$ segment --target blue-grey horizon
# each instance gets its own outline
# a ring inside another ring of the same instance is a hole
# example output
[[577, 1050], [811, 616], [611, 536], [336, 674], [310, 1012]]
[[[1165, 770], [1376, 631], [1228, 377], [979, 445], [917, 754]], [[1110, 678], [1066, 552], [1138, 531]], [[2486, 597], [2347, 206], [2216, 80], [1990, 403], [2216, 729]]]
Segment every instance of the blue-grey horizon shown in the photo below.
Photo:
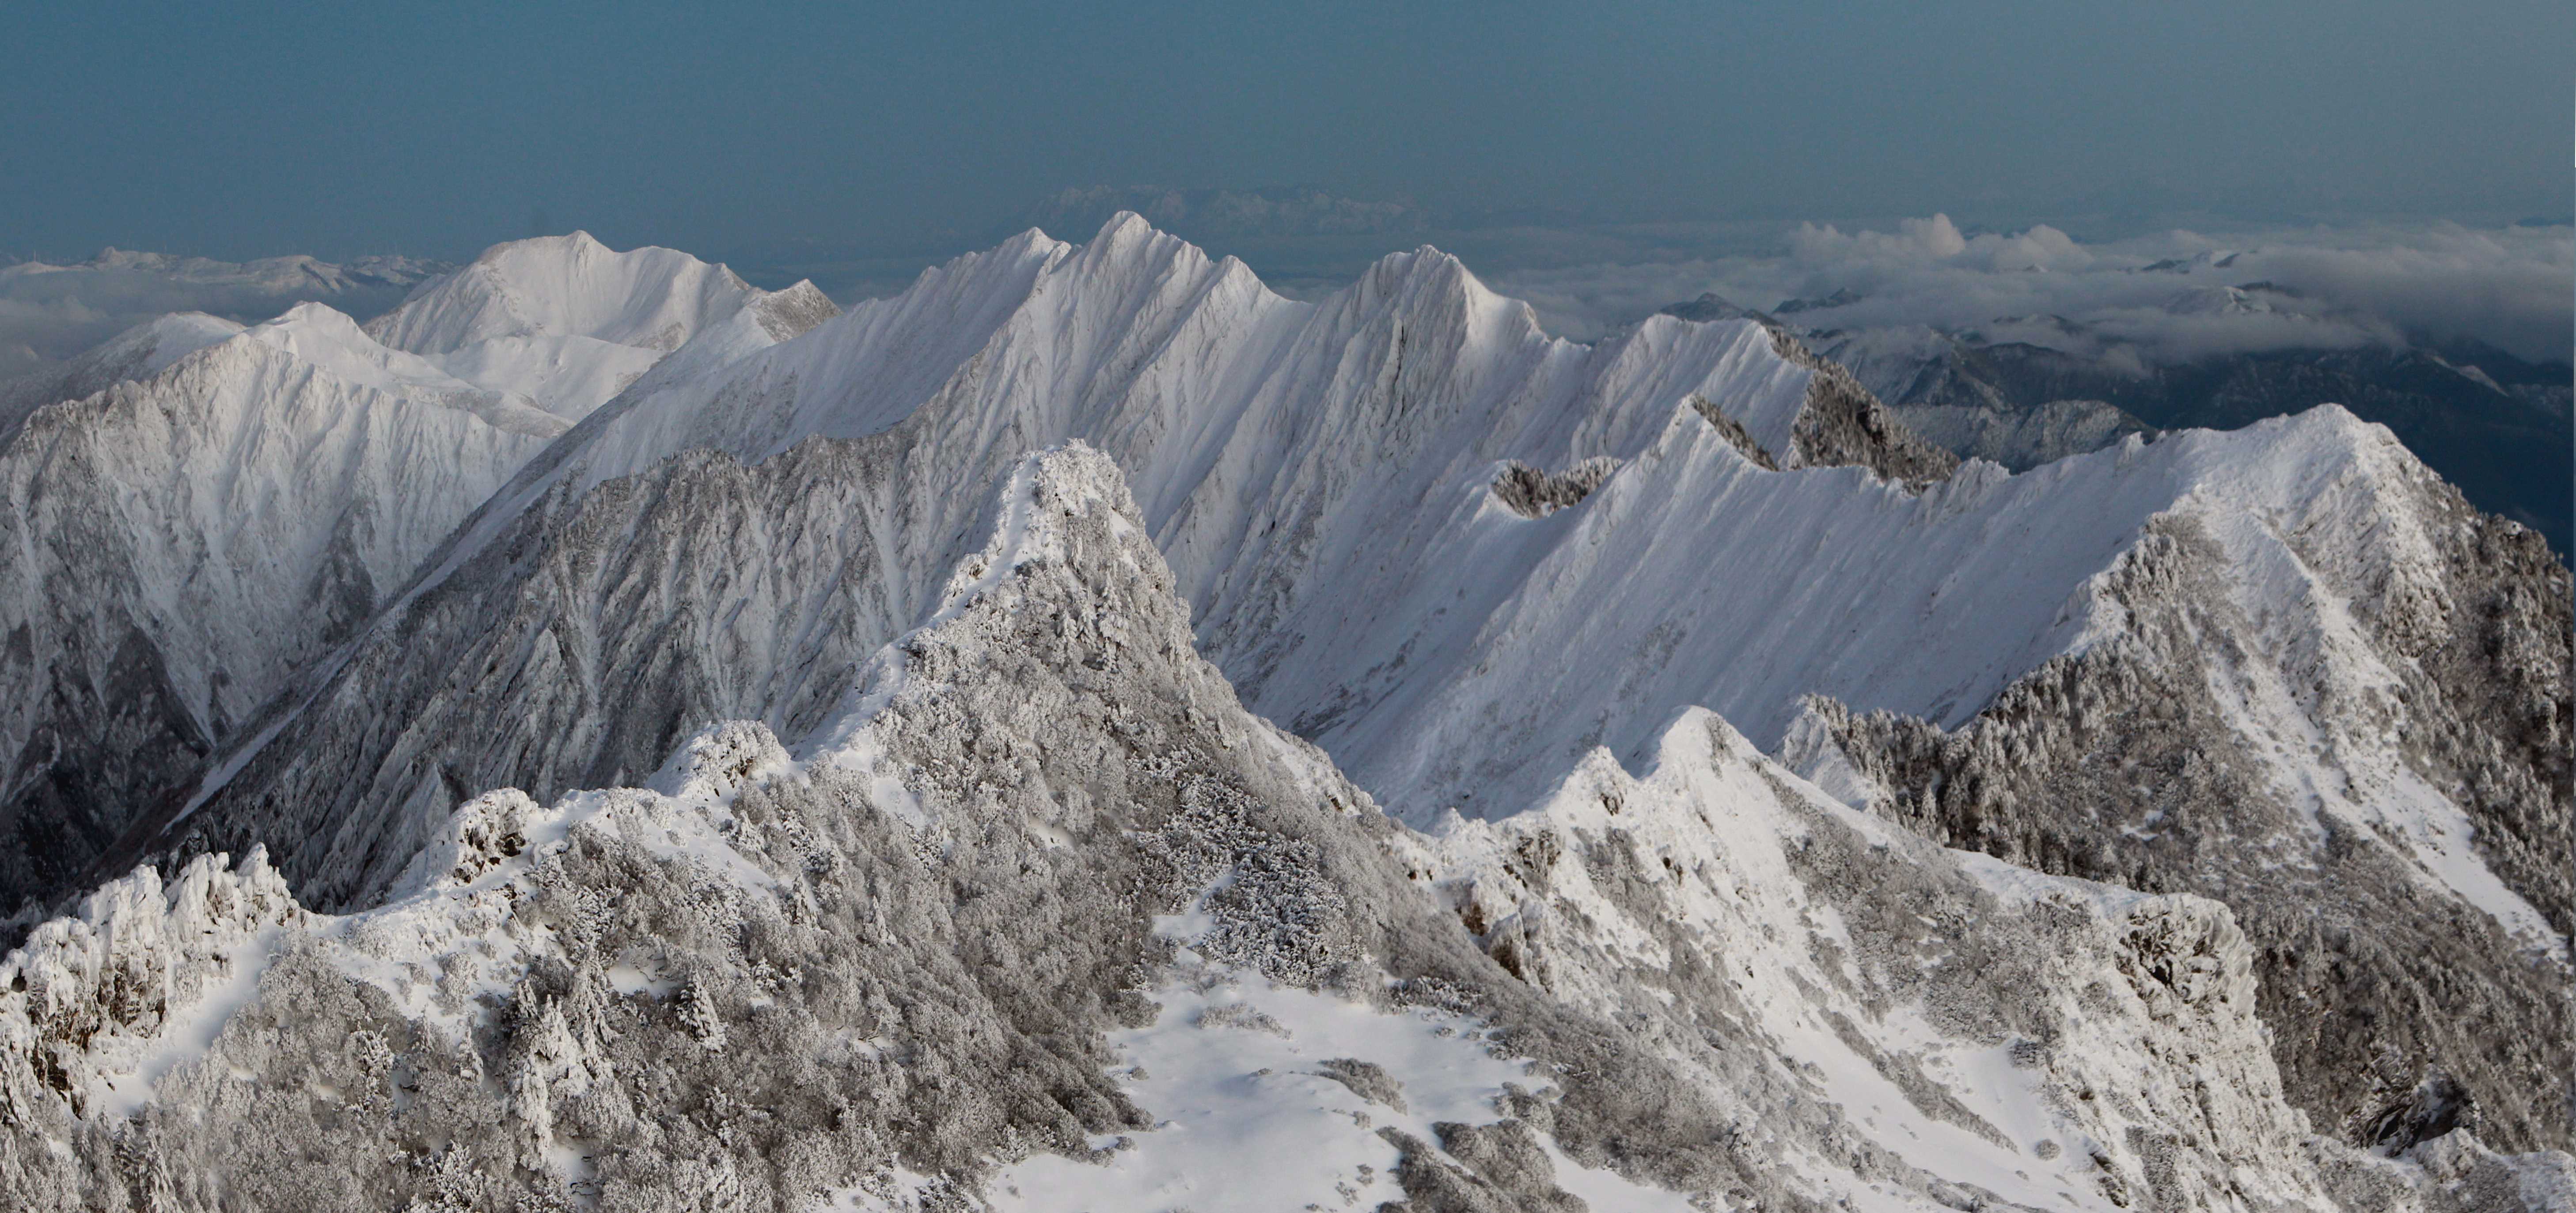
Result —
[[2576, 8], [2508, 0], [2441, 9], [2378, 1], [2319, 12], [2285, 5], [2060, 6], [1986, 0], [1934, 8], [1875, 2], [1832, 6], [1658, 3], [1578, 10], [1536, 4], [1308, 5], [770, 5], [756, 12], [677, 4], [212, 9], [167, 4], [27, 7], [0, 57], [0, 249], [58, 255], [118, 244], [226, 257], [393, 252], [455, 257], [538, 228], [583, 226], [617, 245], [656, 243], [722, 255], [804, 241], [891, 251], [952, 247], [1063, 186], [1144, 183], [1241, 189], [1300, 183], [1363, 199], [1411, 198], [1441, 213], [1522, 211], [1632, 222], [1918, 214], [2044, 218], [2094, 207], [2298, 215], [2403, 215], [2484, 223], [2569, 211], [2567, 105]]

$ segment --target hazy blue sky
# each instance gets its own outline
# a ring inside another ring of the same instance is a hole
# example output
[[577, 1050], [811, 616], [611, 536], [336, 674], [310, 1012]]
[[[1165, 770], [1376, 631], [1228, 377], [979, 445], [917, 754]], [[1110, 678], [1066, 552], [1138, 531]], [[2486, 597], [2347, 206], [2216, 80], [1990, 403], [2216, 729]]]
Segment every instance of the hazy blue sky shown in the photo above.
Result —
[[322, 5], [14, 4], [0, 45], [0, 249], [83, 254], [105, 244], [230, 256], [397, 251], [456, 256], [541, 225], [721, 254], [803, 238], [885, 250], [941, 244], [1067, 184], [1316, 185], [1361, 197], [1408, 196], [1435, 207], [1554, 207], [1610, 218], [1792, 218], [1879, 214], [2045, 217], [2108, 191], [2219, 209], [2500, 219], [2568, 212], [2576, 7], [2565, 0], [2226, 2], [1702, 3], [932, 4], [349, 3]]

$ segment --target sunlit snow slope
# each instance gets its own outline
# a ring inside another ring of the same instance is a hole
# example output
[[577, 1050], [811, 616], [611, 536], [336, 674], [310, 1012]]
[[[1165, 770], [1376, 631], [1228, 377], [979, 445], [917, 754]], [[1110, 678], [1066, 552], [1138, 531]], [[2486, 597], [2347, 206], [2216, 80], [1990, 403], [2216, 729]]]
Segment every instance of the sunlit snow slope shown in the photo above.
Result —
[[497, 245], [471, 264], [423, 284], [399, 307], [368, 324], [368, 332], [385, 345], [417, 354], [460, 379], [488, 388], [524, 394], [547, 411], [576, 420], [639, 377], [663, 357], [710, 327], [749, 310], [779, 340], [835, 313], [834, 307], [807, 281], [779, 292], [758, 291], [726, 268], [662, 247], [613, 252], [584, 232]]

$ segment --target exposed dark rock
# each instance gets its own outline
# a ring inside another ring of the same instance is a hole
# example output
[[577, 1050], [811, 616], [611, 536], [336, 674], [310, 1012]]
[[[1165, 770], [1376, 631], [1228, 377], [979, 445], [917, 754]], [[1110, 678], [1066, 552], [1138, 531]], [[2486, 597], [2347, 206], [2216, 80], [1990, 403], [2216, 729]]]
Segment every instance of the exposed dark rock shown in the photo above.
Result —
[[1510, 462], [1494, 481], [1493, 492], [1507, 506], [1525, 517], [1537, 518], [1580, 502], [1616, 470], [1618, 462], [1605, 456], [1584, 461], [1562, 473], [1551, 474], [1517, 461]]
[[1778, 462], [1771, 453], [1761, 448], [1741, 422], [1723, 412], [1715, 403], [1703, 396], [1695, 395], [1691, 398], [1692, 407], [1705, 420], [1731, 445], [1757, 465], [1767, 470], [1778, 471]]
[[1772, 329], [1775, 348], [1784, 358], [1816, 370], [1795, 425], [1793, 439], [1801, 462], [1808, 466], [1864, 466], [1885, 479], [1918, 486], [1946, 477], [1957, 468], [1959, 456], [1932, 444], [1913, 432], [1844, 368], [1813, 353], [1786, 329]]

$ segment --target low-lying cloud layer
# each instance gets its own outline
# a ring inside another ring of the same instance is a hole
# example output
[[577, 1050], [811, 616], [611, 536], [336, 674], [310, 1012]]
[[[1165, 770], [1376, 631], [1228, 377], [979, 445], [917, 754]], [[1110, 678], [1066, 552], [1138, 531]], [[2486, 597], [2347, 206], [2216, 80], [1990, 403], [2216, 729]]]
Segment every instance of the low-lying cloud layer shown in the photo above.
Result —
[[[1968, 233], [1938, 214], [1876, 230], [1807, 223], [1764, 240], [1730, 224], [1722, 246], [1766, 251], [1692, 256], [1711, 244], [1680, 234], [1639, 245], [1635, 232], [1523, 228], [1429, 234], [1461, 250], [1495, 290], [1531, 301], [1551, 330], [1587, 340], [1707, 292], [1764, 311], [1797, 301], [1834, 301], [1785, 316], [1805, 328], [1870, 328], [1927, 325], [2121, 360], [2168, 363], [2257, 350], [2346, 348], [2422, 340], [2478, 340], [2530, 361], [2570, 359], [2576, 306], [2576, 229], [2564, 224], [2474, 229], [2448, 223], [2264, 229], [2214, 233], [2179, 230], [2090, 244], [2046, 224], [2015, 233]], [[0, 378], [35, 370], [162, 313], [197, 309], [252, 324], [305, 300], [321, 300], [362, 317], [391, 306], [438, 265], [394, 257], [334, 265], [299, 256], [238, 264], [112, 250], [81, 266], [0, 266]], [[1328, 271], [1310, 281], [1274, 274], [1275, 287], [1307, 295], [1348, 281]], [[888, 291], [911, 279], [910, 268], [886, 281]], [[1376, 253], [1353, 245], [1352, 266]]]
[[0, 378], [28, 372], [70, 357], [132, 327], [171, 312], [202, 311], [245, 324], [266, 320], [301, 302], [320, 300], [363, 319], [397, 304], [415, 284], [444, 266], [402, 257], [374, 257], [340, 266], [297, 255], [242, 263], [109, 249], [87, 262], [61, 266], [32, 261], [0, 267]]
[[2560, 225], [2473, 229], [2451, 224], [2255, 230], [2214, 235], [2182, 230], [2089, 245], [2045, 224], [2017, 233], [1965, 234], [1943, 214], [1880, 231], [1802, 223], [1772, 253], [1649, 264], [1597, 264], [1506, 272], [1488, 277], [1495, 290], [1530, 300], [1553, 330], [1591, 337], [1708, 291], [1749, 308], [1773, 309], [1796, 300], [1834, 302], [1797, 310], [1787, 319], [1815, 329], [1926, 325], [2095, 353], [2122, 345], [2157, 363], [2268, 349], [2348, 347], [2419, 339], [2483, 341], [2529, 361], [2569, 359], [2576, 311], [2576, 228]]

